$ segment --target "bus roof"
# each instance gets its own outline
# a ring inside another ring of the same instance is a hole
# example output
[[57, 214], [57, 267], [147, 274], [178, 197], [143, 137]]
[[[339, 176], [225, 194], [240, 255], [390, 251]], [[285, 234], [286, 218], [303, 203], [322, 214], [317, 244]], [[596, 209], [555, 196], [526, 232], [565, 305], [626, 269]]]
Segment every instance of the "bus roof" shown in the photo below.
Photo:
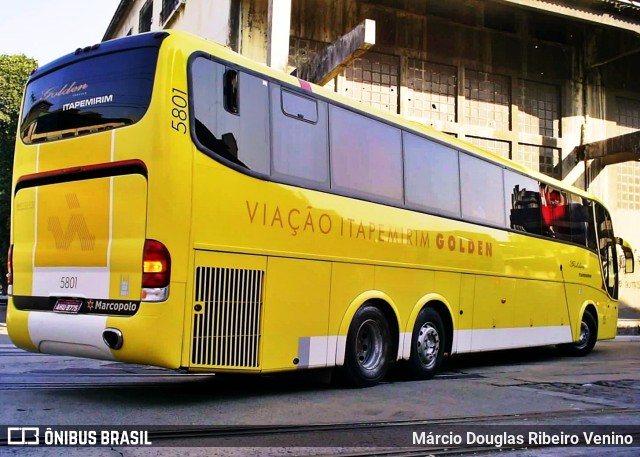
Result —
[[31, 75], [28, 82], [72, 63], [92, 57], [136, 47], [159, 46], [164, 38], [170, 35], [166, 32], [151, 32], [124, 37], [80, 48], [78, 48], [73, 52], [56, 59], [34, 70]]

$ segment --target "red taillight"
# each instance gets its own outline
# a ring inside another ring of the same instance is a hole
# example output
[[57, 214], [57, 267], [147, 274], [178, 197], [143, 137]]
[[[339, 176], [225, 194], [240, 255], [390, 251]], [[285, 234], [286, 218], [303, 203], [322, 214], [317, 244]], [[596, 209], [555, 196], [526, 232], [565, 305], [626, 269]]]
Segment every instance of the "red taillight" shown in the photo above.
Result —
[[160, 241], [145, 239], [143, 258], [143, 269], [142, 288], [161, 288], [166, 287], [170, 284], [171, 262], [170, 253], [166, 247]]
[[8, 250], [7, 259], [7, 286], [11, 286], [13, 283], [13, 264], [12, 260], [13, 250], [13, 245], [10, 245]]

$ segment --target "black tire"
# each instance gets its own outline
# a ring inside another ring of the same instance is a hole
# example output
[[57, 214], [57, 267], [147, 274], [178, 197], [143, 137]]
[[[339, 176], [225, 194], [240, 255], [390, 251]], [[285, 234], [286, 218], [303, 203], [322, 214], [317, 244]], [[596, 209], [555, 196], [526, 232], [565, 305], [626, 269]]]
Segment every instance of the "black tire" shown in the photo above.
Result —
[[443, 321], [438, 312], [432, 308], [423, 308], [418, 315], [415, 322], [411, 340], [411, 351], [409, 361], [405, 364], [407, 373], [411, 378], [424, 380], [433, 378], [441, 366], [446, 346], [446, 338]]
[[347, 385], [355, 387], [370, 387], [379, 383], [387, 374], [390, 363], [390, 349], [391, 345], [389, 325], [385, 316], [377, 307], [370, 305], [364, 305], [355, 314], [348, 331], [345, 352], [345, 359], [344, 364], [341, 368], [342, 379]]
[[590, 312], [584, 312], [581, 323], [580, 338], [578, 342], [558, 345], [558, 348], [564, 355], [576, 357], [582, 357], [588, 355], [594, 347], [597, 341], [598, 327], [596, 319]]

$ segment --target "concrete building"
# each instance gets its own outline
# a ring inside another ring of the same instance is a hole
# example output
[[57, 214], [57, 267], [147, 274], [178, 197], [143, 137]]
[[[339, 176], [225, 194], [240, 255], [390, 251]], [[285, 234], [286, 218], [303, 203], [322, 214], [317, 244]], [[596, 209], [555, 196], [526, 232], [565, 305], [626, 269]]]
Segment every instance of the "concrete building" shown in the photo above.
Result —
[[[609, 205], [618, 235], [630, 241], [640, 255], [640, 79], [640, 0], [210, 0], [122, 0], [104, 36], [105, 40], [146, 31], [173, 28], [188, 31], [221, 43], [246, 56], [288, 72], [307, 75], [317, 63], [309, 60], [318, 53], [340, 70], [321, 81], [335, 91], [375, 107], [436, 128], [594, 193]], [[338, 40], [343, 42], [359, 37], [357, 26], [367, 19], [375, 21], [375, 44], [361, 38], [360, 48], [346, 54], [327, 47]], [[621, 301], [640, 306], [640, 263], [636, 263], [636, 274], [621, 276]]]

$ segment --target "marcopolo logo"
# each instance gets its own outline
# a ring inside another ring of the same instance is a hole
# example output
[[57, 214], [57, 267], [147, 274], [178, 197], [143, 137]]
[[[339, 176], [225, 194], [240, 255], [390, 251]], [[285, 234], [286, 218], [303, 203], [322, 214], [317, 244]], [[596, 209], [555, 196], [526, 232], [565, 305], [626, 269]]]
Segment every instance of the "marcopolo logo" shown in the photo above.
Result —
[[123, 311], [127, 311], [136, 312], [138, 304], [134, 302], [109, 302], [101, 300], [96, 300], [94, 305], [96, 310], [109, 311], [116, 311], [114, 312]]
[[7, 445], [11, 446], [14, 445], [40, 445], [40, 432], [39, 427], [8, 427], [7, 432]]
[[95, 299], [89, 299], [87, 302], [87, 312], [92, 313], [104, 313], [126, 315], [132, 315], [137, 312], [140, 303], [135, 301], [119, 301]]

